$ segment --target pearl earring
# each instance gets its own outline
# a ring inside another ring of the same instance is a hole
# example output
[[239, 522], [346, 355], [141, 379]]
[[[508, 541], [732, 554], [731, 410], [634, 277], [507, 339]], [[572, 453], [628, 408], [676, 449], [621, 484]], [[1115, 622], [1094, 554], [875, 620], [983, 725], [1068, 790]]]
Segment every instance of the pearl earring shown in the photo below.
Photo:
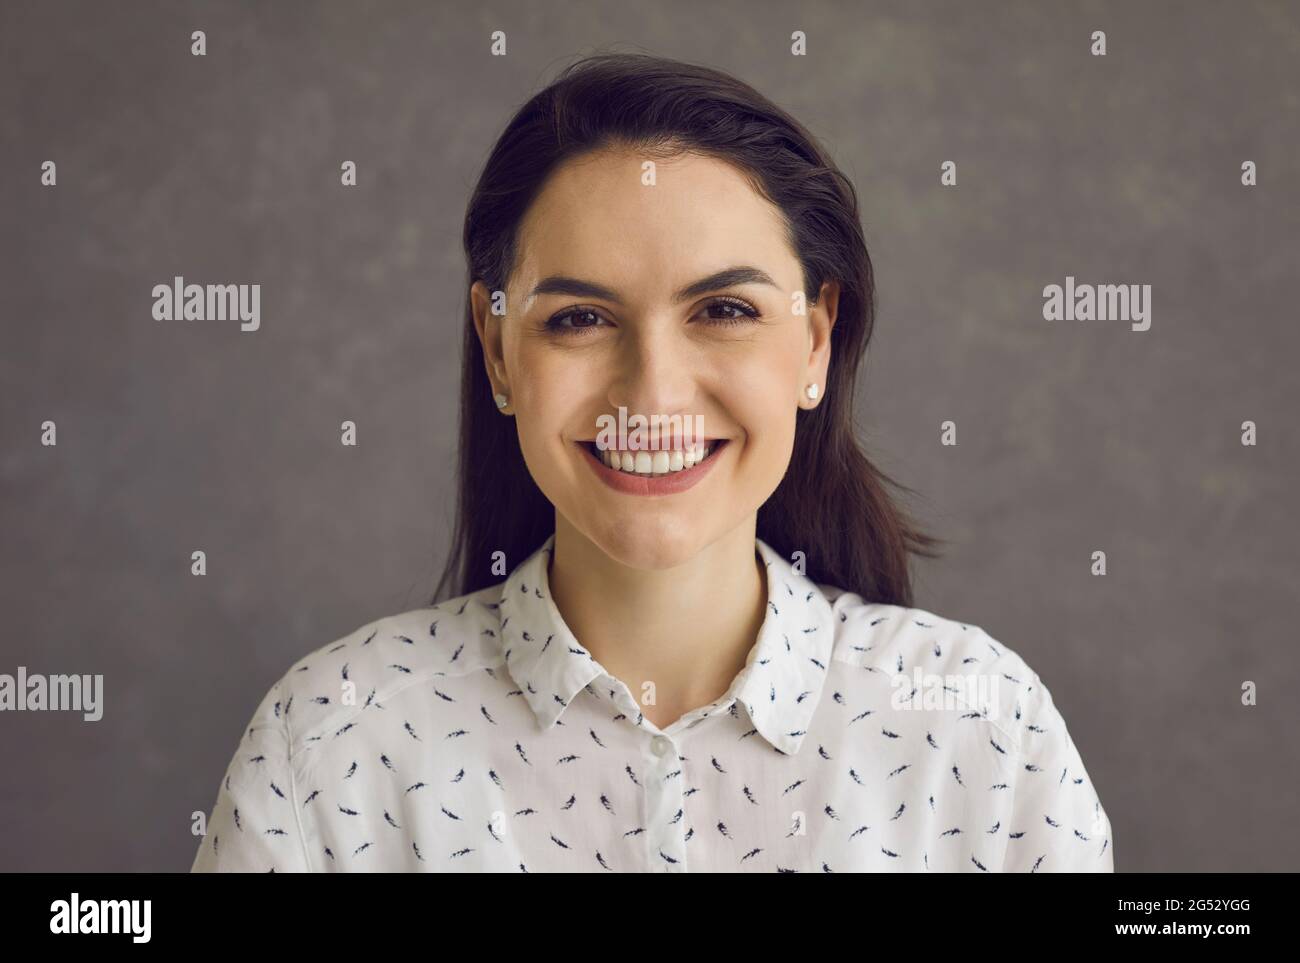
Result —
[[498, 409], [504, 409], [508, 403], [508, 398], [505, 394], [497, 393], [493, 396]]
[[818, 398], [819, 390], [817, 383], [811, 383], [806, 389], [807, 397], [811, 400], [815, 400]]

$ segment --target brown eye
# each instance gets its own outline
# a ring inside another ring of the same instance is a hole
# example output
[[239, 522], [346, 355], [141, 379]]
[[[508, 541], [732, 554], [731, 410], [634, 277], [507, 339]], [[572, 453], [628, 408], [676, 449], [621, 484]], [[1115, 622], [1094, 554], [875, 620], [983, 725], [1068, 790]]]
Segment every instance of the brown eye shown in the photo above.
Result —
[[756, 319], [760, 316], [758, 310], [748, 303], [738, 298], [727, 297], [713, 300], [708, 303], [704, 309], [707, 315], [707, 320], [711, 323], [723, 326], [738, 324], [744, 324]]
[[[594, 311], [590, 309], [571, 309], [552, 316], [546, 323], [546, 329], [562, 334], [567, 334], [592, 329], [598, 327], [603, 319]], [[564, 323], [571, 319], [573, 323]]]

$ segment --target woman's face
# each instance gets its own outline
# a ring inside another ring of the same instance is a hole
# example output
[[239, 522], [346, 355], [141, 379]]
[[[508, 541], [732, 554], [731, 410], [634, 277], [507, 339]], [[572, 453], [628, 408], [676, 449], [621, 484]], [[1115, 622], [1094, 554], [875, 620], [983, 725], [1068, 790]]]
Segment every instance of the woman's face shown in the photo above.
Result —
[[[654, 161], [653, 180], [643, 166], [650, 158], [622, 150], [603, 150], [567, 162], [552, 175], [521, 223], [515, 271], [505, 292], [505, 316], [491, 314], [491, 292], [479, 281], [471, 292], [474, 315], [494, 390], [508, 395], [525, 462], [541, 490], [567, 522], [611, 558], [634, 568], [655, 569], [679, 565], [749, 519], [775, 490], [790, 465], [797, 409], [822, 403], [806, 396], [809, 383], [824, 387], [839, 287], [826, 283], [817, 300], [798, 313], [802, 279], [799, 262], [786, 243], [779, 210], [755, 193], [735, 168], [695, 153]], [[695, 470], [699, 480], [679, 491], [659, 494], [625, 490], [669, 487], [661, 483], [620, 485], [582, 444], [598, 438], [601, 415], [617, 419], [621, 405], [628, 416], [679, 415], [693, 426], [700, 415], [704, 438], [726, 440]], [[708, 277], [736, 268], [752, 269], [742, 280], [699, 286]]]

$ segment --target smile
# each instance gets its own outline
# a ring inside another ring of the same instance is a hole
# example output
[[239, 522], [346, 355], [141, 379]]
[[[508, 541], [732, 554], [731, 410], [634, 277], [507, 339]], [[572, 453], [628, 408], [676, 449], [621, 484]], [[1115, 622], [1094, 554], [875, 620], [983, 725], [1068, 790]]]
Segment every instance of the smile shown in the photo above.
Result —
[[580, 441], [575, 444], [582, 450], [584, 459], [607, 485], [622, 493], [646, 495], [663, 495], [679, 493], [692, 487], [706, 475], [728, 444], [728, 439], [714, 439], [682, 450], [668, 451], [601, 451], [590, 441]]

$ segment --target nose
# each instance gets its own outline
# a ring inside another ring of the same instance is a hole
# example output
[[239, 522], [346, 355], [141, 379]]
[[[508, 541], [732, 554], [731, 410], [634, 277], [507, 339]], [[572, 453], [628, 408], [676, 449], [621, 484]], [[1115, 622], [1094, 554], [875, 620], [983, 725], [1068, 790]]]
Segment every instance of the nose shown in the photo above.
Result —
[[608, 400], [615, 414], [619, 406], [625, 407], [629, 417], [638, 413], [649, 419], [652, 415], [671, 416], [694, 416], [698, 389], [696, 365], [700, 351], [671, 323], [650, 323], [633, 326], [635, 330], [622, 340], [613, 363], [615, 367], [608, 392]]

